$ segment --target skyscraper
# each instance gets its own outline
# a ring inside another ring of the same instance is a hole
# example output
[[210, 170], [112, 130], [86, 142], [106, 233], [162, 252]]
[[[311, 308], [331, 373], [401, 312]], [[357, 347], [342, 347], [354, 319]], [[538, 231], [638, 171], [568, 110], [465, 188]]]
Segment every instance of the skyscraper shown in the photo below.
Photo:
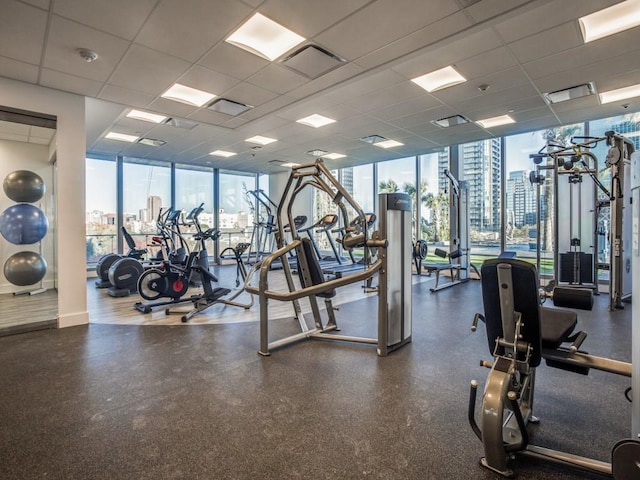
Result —
[[501, 205], [500, 198], [500, 168], [501, 148], [500, 139], [495, 138], [482, 141], [468, 143], [460, 146], [460, 152], [463, 165], [463, 179], [468, 182], [469, 192], [469, 224], [472, 229], [487, 232], [498, 232], [500, 224], [500, 209]]

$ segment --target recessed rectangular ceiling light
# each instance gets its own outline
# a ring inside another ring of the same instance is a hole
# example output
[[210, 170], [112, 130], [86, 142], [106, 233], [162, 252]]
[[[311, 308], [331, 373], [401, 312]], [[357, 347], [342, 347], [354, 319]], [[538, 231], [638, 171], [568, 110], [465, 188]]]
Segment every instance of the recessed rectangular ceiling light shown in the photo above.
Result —
[[255, 13], [252, 17], [227, 38], [225, 41], [236, 46], [268, 60], [272, 61], [307, 39], [288, 29], [259, 13]]
[[330, 152], [320, 149], [316, 149], [305, 152], [309, 155], [316, 157], [320, 157], [325, 155], [329, 153]]
[[451, 66], [446, 67], [424, 75], [412, 79], [410, 80], [429, 92], [431, 92], [456, 85], [467, 81], [465, 77], [464, 77]]
[[167, 116], [136, 110], [132, 110], [125, 116], [135, 119], [155, 123], [160, 123], [166, 120]]
[[295, 122], [299, 123], [316, 128], [317, 128], [336, 122], [336, 120], [317, 114], [313, 114], [309, 116], [298, 120]]
[[132, 143], [136, 141], [139, 137], [138, 136], [119, 133], [113, 132], [108, 132], [105, 136], [106, 139], [109, 139]]
[[381, 148], [385, 148], [385, 149], [404, 145], [404, 144], [394, 140], [389, 139], [382, 142], [378, 142], [373, 144], [373, 145]]
[[586, 43], [615, 34], [640, 25], [640, 1], [636, 0], [627, 0], [586, 16], [579, 18], [579, 22], [584, 41]]
[[595, 93], [595, 88], [594, 83], [591, 82], [577, 86], [542, 94], [549, 104], [554, 104], [573, 99], [588, 96]]
[[515, 123], [515, 120], [508, 115], [503, 115], [501, 116], [493, 117], [481, 120], [476, 121], [477, 124], [484, 128], [490, 128], [503, 125]]
[[258, 135], [244, 140], [250, 143], [258, 144], [263, 146], [278, 141], [275, 139], [271, 138]]
[[430, 122], [440, 127], [445, 128], [464, 124], [469, 123], [469, 120], [465, 117], [461, 115], [457, 115], [449, 117], [443, 118]]
[[161, 97], [187, 104], [200, 107], [216, 97], [214, 94], [176, 83], [161, 95]]
[[156, 139], [148, 138], [140, 138], [137, 143], [155, 147], [160, 147], [166, 144], [166, 141]]
[[338, 153], [329, 153], [321, 156], [324, 158], [333, 160], [342, 158], [346, 157], [346, 155]]
[[220, 150], [216, 150], [214, 151], [209, 153], [209, 155], [216, 156], [225, 157], [223, 158], [227, 158], [237, 155], [235, 154], [237, 153], [228, 151]]
[[280, 166], [290, 168], [299, 166], [301, 164], [296, 163], [292, 163], [291, 162], [287, 163], [282, 163], [282, 165]]
[[600, 93], [600, 100], [602, 104], [604, 104], [627, 99], [636, 97], [640, 96], [640, 84], [629, 86], [618, 89]]

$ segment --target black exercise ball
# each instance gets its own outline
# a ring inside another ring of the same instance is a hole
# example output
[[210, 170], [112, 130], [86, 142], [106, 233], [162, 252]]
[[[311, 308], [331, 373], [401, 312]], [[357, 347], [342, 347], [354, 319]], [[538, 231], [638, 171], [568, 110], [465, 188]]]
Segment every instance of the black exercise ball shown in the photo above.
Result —
[[38, 201], [43, 197], [46, 190], [45, 184], [42, 178], [37, 174], [31, 171], [25, 170], [18, 170], [8, 174], [5, 178], [3, 184], [3, 188], [6, 195], [12, 200], [16, 202], [34, 203]]
[[45, 276], [47, 269], [47, 264], [44, 258], [39, 253], [28, 251], [23, 251], [13, 255], [6, 260], [3, 271], [6, 278], [10, 283], [19, 286], [26, 286], [35, 284], [41, 281]]
[[48, 219], [42, 210], [32, 205], [25, 203], [9, 206], [0, 216], [0, 234], [9, 242], [13, 244], [20, 245], [33, 244], [39, 242], [46, 235], [48, 228]]

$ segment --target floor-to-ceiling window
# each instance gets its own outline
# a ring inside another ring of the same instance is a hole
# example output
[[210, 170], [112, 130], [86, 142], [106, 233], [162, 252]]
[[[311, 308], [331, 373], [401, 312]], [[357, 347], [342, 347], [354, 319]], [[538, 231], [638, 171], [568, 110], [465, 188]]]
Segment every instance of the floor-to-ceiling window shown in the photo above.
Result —
[[123, 163], [123, 224], [136, 241], [136, 245], [140, 248], [146, 248], [151, 241], [151, 237], [157, 233], [157, 220], [161, 210], [171, 207], [171, 167], [161, 164], [137, 163], [136, 160], [126, 158]]
[[254, 226], [254, 212], [246, 194], [250, 190], [256, 190], [256, 179], [255, 175], [224, 171], [219, 174], [219, 230], [221, 231], [220, 246], [221, 251], [240, 242], [250, 242]]
[[468, 222], [472, 255], [479, 256], [495, 256], [500, 253], [501, 211], [501, 143], [499, 138], [485, 140], [467, 143], [459, 146], [460, 172], [460, 179], [466, 181], [468, 188]]
[[[416, 218], [416, 213], [417, 204], [416, 200], [418, 192], [416, 185], [416, 157], [407, 157], [394, 160], [382, 162], [377, 164], [377, 193], [384, 193], [403, 192], [409, 194], [412, 200], [413, 212], [412, 218]], [[413, 236], [416, 237], [416, 225], [412, 225]]]
[[94, 263], [104, 254], [117, 252], [117, 185], [116, 162], [111, 160], [101, 160], [87, 157], [86, 162], [86, 255], [87, 263]]
[[420, 182], [420, 219], [419, 238], [433, 244], [443, 244], [449, 241], [449, 180], [444, 174], [445, 170], [449, 168], [449, 148], [443, 151], [419, 156], [421, 177]]
[[[197, 219], [203, 230], [214, 226], [213, 179], [213, 171], [211, 168], [183, 165], [175, 165], [175, 208], [181, 210], [187, 213], [203, 204], [203, 211], [199, 214]], [[184, 229], [185, 233], [192, 233], [195, 229], [193, 225]], [[206, 245], [209, 252], [212, 252], [213, 244], [209, 240]], [[194, 248], [197, 244], [190, 242], [189, 247]]]

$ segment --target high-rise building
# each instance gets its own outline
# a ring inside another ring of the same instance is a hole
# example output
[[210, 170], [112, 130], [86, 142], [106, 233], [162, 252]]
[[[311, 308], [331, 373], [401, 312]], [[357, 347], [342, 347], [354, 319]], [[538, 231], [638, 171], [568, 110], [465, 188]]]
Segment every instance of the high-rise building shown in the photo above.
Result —
[[500, 139], [494, 138], [460, 145], [460, 155], [463, 167], [463, 179], [467, 182], [469, 189], [468, 195], [469, 203], [469, 224], [472, 229], [488, 232], [498, 232], [500, 227], [500, 210], [501, 206], [500, 197], [500, 169], [501, 147]]
[[505, 203], [507, 218], [512, 221], [514, 227], [517, 228], [535, 223], [536, 211], [536, 194], [534, 185], [529, 180], [529, 170], [510, 171], [506, 183], [506, 188]]
[[147, 201], [147, 205], [146, 212], [147, 217], [146, 221], [151, 222], [158, 218], [158, 216], [162, 207], [162, 200], [160, 196], [153, 195], [148, 197]]

